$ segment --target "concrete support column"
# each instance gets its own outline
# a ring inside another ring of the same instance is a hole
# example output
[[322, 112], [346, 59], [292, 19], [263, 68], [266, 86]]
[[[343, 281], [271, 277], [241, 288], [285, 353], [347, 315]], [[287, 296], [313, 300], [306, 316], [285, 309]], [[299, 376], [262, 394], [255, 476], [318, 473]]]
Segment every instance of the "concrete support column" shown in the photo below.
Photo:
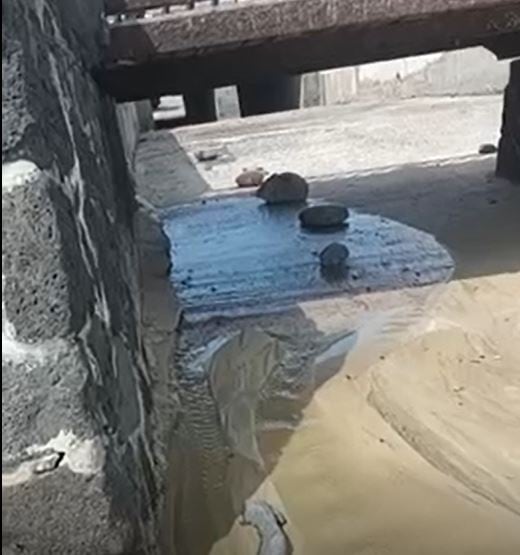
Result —
[[254, 81], [245, 83], [240, 83], [237, 88], [239, 97], [240, 108], [242, 116], [247, 116], [298, 109], [300, 105], [301, 76], [277, 75], [270, 75], [264, 76]]
[[504, 94], [504, 103], [501, 136], [499, 144], [499, 150], [497, 158], [496, 173], [499, 177], [507, 178], [516, 183], [520, 183], [520, 60], [516, 60], [511, 63], [510, 70], [510, 78]]
[[214, 89], [201, 89], [192, 91], [183, 95], [186, 114], [186, 122], [191, 124], [211, 122], [217, 120], [215, 93]]

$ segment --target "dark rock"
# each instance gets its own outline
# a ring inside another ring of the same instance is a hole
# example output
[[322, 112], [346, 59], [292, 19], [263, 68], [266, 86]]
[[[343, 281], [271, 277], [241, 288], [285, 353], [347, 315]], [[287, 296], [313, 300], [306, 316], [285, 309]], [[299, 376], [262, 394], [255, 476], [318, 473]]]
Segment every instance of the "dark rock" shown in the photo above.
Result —
[[323, 249], [319, 255], [321, 267], [324, 269], [338, 269], [344, 266], [349, 255], [349, 251], [347, 247], [340, 243], [334, 242]]
[[268, 204], [275, 204], [304, 202], [307, 198], [309, 190], [308, 184], [304, 178], [294, 173], [288, 172], [272, 175], [266, 180], [265, 180], [257, 192], [257, 196], [262, 199]]
[[348, 210], [344, 205], [333, 203], [329, 203], [327, 204], [322, 204], [305, 208], [300, 212], [299, 217], [302, 226], [310, 229], [331, 228], [343, 226], [349, 214]]
[[205, 150], [201, 150], [196, 153], [196, 157], [198, 161], [202, 162], [209, 161], [214, 161], [218, 159], [221, 154], [221, 150], [219, 149], [207, 149]]
[[497, 148], [494, 144], [490, 143], [484, 143], [479, 146], [479, 151], [478, 149], [479, 154], [483, 154], [483, 155], [496, 153], [498, 149]]

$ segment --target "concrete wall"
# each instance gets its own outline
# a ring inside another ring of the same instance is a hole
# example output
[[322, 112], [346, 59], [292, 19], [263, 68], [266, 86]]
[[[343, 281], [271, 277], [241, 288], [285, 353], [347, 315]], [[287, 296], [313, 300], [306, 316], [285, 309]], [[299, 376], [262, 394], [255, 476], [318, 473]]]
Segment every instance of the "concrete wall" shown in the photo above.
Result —
[[[99, 62], [105, 33], [102, 24], [102, 0], [11, 0], [3, 2], [2, 173], [2, 522], [2, 553], [154, 553], [165, 463], [160, 411], [156, 394], [157, 380], [144, 333], [135, 221], [142, 235], [153, 216], [145, 217], [135, 201], [132, 176], [127, 165], [135, 138], [129, 131], [123, 144], [114, 105], [97, 87], [91, 72]], [[151, 269], [165, 281], [167, 246], [163, 244], [159, 254], [164, 261]], [[158, 224], [151, 227], [160, 239]]]
[[140, 134], [153, 129], [154, 125], [152, 107], [150, 101], [145, 101], [125, 103], [116, 105], [116, 115], [125, 154], [129, 168], [133, 171], [134, 161], [134, 157], [139, 139]]
[[308, 106], [337, 104], [365, 98], [369, 99], [402, 98], [437, 95], [465, 95], [501, 93], [507, 83], [508, 69], [508, 62], [498, 62], [492, 53], [483, 48], [473, 48], [456, 51], [419, 56], [332, 70], [306, 75], [304, 79], [303, 103]]

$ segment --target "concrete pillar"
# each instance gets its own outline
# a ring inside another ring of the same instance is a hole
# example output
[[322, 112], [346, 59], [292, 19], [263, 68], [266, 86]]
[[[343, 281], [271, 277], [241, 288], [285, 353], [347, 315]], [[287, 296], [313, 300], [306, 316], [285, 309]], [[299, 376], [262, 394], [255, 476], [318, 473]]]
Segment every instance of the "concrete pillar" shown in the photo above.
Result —
[[496, 172], [497, 176], [506, 178], [516, 183], [520, 183], [520, 60], [511, 61], [509, 82], [505, 90], [504, 97], [504, 103], [501, 135], [497, 159]]
[[209, 122], [217, 120], [215, 93], [214, 89], [202, 89], [191, 91], [183, 95], [186, 114], [186, 122], [192, 124]]
[[300, 105], [301, 76], [277, 75], [270, 75], [264, 76], [252, 82], [242, 83], [237, 86], [238, 91], [241, 115], [246, 116], [284, 111], [298, 109]]

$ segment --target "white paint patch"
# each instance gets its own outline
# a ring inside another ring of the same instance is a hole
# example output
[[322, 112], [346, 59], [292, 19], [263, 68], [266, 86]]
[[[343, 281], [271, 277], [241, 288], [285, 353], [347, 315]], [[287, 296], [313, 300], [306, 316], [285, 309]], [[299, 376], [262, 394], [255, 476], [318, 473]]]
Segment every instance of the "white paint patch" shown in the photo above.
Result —
[[16, 161], [2, 164], [2, 192], [10, 192], [17, 187], [32, 183], [38, 179], [42, 173], [42, 170], [35, 164], [31, 161], [21, 159]]
[[61, 430], [57, 436], [49, 441], [46, 445], [34, 445], [27, 449], [27, 454], [34, 456], [41, 453], [41, 457], [22, 463], [13, 471], [2, 473], [2, 487], [11, 487], [33, 480], [39, 474], [39, 470], [49, 457], [49, 452], [65, 453], [60, 466], [67, 466], [73, 473], [85, 475], [95, 475], [101, 471], [104, 463], [105, 454], [100, 438], [82, 440], [78, 439], [73, 432]]
[[62, 430], [57, 436], [49, 441], [43, 448], [43, 450], [51, 449], [65, 453], [63, 464], [67, 465], [72, 472], [87, 475], [92, 475], [100, 472], [104, 464], [105, 454], [101, 439], [97, 437], [85, 440], [81, 440], [75, 436], [74, 432], [65, 432]]
[[2, 488], [12, 487], [29, 481], [35, 478], [35, 470], [37, 462], [35, 461], [29, 461], [20, 464], [18, 468], [12, 471], [2, 473]]
[[53, 357], [62, 350], [67, 348], [65, 340], [53, 340], [47, 341], [37, 344], [30, 344], [19, 341], [9, 336], [9, 334], [2, 333], [2, 360], [11, 362], [18, 364], [25, 362], [32, 361], [42, 364], [48, 359]]

